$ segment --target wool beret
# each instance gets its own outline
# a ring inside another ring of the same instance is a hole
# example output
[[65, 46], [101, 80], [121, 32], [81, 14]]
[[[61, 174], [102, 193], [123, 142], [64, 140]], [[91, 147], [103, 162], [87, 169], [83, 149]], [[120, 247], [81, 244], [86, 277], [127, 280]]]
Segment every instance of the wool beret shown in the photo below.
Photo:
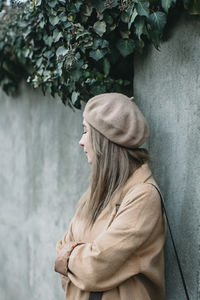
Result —
[[124, 147], [131, 148], [136, 148], [140, 146], [144, 143], [146, 139], [149, 135], [149, 127], [143, 115], [137, 106], [133, 101], [133, 97], [129, 98], [121, 93], [104, 93], [106, 94], [101, 94], [94, 97], [89, 100], [86, 105], [83, 114], [84, 119], [93, 127], [106, 137], [106, 138], [115, 143]]

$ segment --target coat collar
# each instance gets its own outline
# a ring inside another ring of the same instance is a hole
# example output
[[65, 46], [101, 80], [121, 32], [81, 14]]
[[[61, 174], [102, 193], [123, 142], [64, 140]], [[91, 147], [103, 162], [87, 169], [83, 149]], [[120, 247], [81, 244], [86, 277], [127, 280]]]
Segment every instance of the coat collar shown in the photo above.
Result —
[[125, 184], [122, 189], [122, 192], [120, 198], [117, 202], [121, 202], [125, 195], [134, 185], [143, 183], [147, 182], [151, 177], [152, 179], [152, 173], [149, 167], [148, 163], [145, 163], [134, 172], [129, 178]]
[[133, 185], [146, 182], [152, 175], [152, 173], [147, 163], [145, 163], [140, 167], [130, 176], [125, 185], [124, 188], [131, 187]]

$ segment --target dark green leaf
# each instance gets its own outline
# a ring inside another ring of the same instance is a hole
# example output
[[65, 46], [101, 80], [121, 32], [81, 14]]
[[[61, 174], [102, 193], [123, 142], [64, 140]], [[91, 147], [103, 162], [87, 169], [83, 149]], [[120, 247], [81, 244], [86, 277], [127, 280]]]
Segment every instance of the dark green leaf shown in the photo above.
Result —
[[56, 28], [53, 32], [53, 36], [54, 42], [58, 42], [60, 39], [61, 38], [63, 37], [62, 33], [57, 29]]
[[43, 19], [39, 24], [39, 26], [42, 30], [44, 28], [45, 22]]
[[92, 0], [92, 2], [91, 3], [94, 8], [100, 11], [103, 11], [104, 9], [104, 0]]
[[97, 39], [95, 39], [93, 45], [93, 49], [102, 48], [106, 48], [110, 45], [109, 44], [107, 40], [103, 40], [99, 38]]
[[136, 47], [139, 53], [142, 53], [142, 49], [144, 48], [144, 42], [141, 38], [140, 40], [136, 41]]
[[57, 49], [56, 54], [58, 56], [65, 56], [68, 52], [68, 48], [67, 50], [64, 46], [61, 46]]
[[110, 71], [110, 66], [111, 68], [109, 60], [106, 58], [104, 58], [104, 73], [105, 75], [109, 75]]
[[33, 3], [34, 7], [35, 5], [36, 7], [41, 5], [42, 1], [43, 0], [34, 0]]
[[106, 92], [106, 87], [103, 85], [98, 85], [100, 84], [96, 85], [95, 85], [91, 87], [91, 93], [94, 95], [101, 94]]
[[48, 50], [50, 51], [46, 51], [42, 54], [48, 59], [50, 59], [54, 54], [55, 53], [51, 51], [53, 50]]
[[128, 29], [130, 29], [132, 24], [135, 20], [135, 19], [138, 14], [136, 9], [135, 8], [131, 16], [130, 20], [128, 24]]
[[157, 29], [158, 31], [162, 31], [166, 24], [166, 14], [162, 12], [155, 12], [151, 14], [150, 15], [148, 19], [153, 28]]
[[136, 20], [134, 24], [135, 26], [135, 32], [139, 39], [141, 39], [141, 35], [143, 34], [145, 27], [145, 22], [144, 18], [140, 18], [136, 19]]
[[82, 74], [80, 70], [75, 69], [75, 71], [74, 69], [71, 73], [71, 76], [74, 81], [78, 81], [80, 78]]
[[191, 0], [183, 0], [184, 6], [187, 10], [188, 9], [191, 2]]
[[161, 3], [162, 7], [167, 14], [169, 9], [172, 5], [172, 4], [176, 2], [176, 0], [161, 0]]
[[78, 1], [75, 3], [74, 4], [76, 8], [76, 12], [79, 12], [80, 10], [80, 8], [83, 3], [83, 1]]
[[40, 67], [42, 63], [43, 58], [41, 57], [37, 60], [36, 65], [38, 67]]
[[134, 41], [131, 39], [121, 39], [117, 42], [116, 46], [122, 56], [125, 57], [131, 54], [132, 52], [133, 54], [135, 43], [134, 45]]
[[72, 100], [73, 105], [76, 104], [76, 103], [78, 99], [78, 96], [81, 94], [79, 92], [75, 92], [75, 90], [72, 94], [71, 100]]
[[57, 0], [50, 0], [52, 1], [48, 0], [48, 2], [47, 2], [50, 7], [53, 8], [56, 6], [57, 2]]
[[159, 50], [159, 47], [161, 39], [160, 31], [156, 30], [152, 30], [154, 31], [150, 32], [150, 37], [156, 49]]
[[48, 37], [44, 39], [46, 45], [48, 45], [50, 47], [52, 45], [53, 41], [53, 37], [52, 36], [48, 36]]
[[93, 28], [96, 33], [100, 36], [101, 36], [105, 33], [106, 29], [106, 25], [105, 21], [96, 21], [98, 22], [94, 23]]
[[149, 15], [149, 1], [147, 0], [137, 0], [136, 7], [135, 5], [138, 15], [143, 16], [144, 16], [148, 17]]
[[104, 17], [105, 22], [109, 25], [112, 25], [113, 23], [113, 19], [109, 14], [105, 14]]
[[88, 17], [91, 16], [93, 9], [93, 8], [94, 7], [85, 5], [84, 7], [83, 5], [83, 10], [82, 11], [83, 15]]
[[97, 61], [104, 57], [104, 56], [106, 53], [106, 51], [104, 50], [98, 49], [94, 51], [90, 51], [89, 56], [95, 60]]
[[109, 46], [109, 42], [106, 40], [102, 40], [101, 48], [102, 47], [103, 48], [107, 48]]
[[129, 18], [130, 18], [128, 13], [124, 11], [123, 11], [121, 15], [121, 19], [124, 23], [128, 23], [129, 22]]
[[52, 23], [50, 24], [54, 26], [58, 24], [60, 19], [59, 18], [58, 16], [50, 16], [49, 18], [49, 22]]

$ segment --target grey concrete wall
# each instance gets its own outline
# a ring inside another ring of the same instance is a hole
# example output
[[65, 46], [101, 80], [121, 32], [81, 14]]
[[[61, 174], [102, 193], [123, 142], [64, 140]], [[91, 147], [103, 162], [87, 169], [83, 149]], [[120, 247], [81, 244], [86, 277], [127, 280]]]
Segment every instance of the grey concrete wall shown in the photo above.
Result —
[[[155, 176], [161, 187], [166, 200], [166, 204], [181, 262], [188, 286], [191, 299], [195, 300], [200, 299], [200, 50], [200, 29], [199, 22], [194, 18], [184, 14], [170, 33], [170, 39], [162, 44], [159, 52], [151, 46], [142, 56], [135, 56], [134, 94], [138, 103], [149, 121], [151, 129], [151, 134], [147, 144], [152, 156], [152, 166]], [[167, 300], [179, 300], [185, 299], [170, 239], [168, 237], [166, 248], [166, 260]]]
[[76, 203], [87, 184], [89, 169], [86, 159], [78, 144], [82, 131], [82, 120], [80, 111], [73, 113], [69, 108], [65, 108], [61, 102], [45, 97], [39, 92], [33, 91], [27, 87], [22, 87], [20, 94], [17, 98], [10, 98], [0, 91], [0, 267], [0, 300], [26, 300], [47, 300], [64, 299], [64, 293], [61, 288], [58, 274], [54, 272], [55, 246], [57, 241], [64, 233], [74, 212]]

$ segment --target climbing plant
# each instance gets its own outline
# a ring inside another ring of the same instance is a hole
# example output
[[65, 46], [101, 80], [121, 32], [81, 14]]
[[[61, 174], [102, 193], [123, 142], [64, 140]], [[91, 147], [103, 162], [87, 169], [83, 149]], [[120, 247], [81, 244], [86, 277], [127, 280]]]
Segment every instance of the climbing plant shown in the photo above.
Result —
[[35, 88], [40, 87], [44, 94], [48, 92], [53, 96], [58, 95], [64, 103], [72, 107], [81, 108], [81, 101], [87, 101], [90, 97], [99, 93], [117, 91], [131, 94], [133, 73], [133, 56], [135, 52], [141, 52], [147, 43], [152, 43], [158, 49], [164, 33], [170, 14], [176, 15], [182, 6], [191, 14], [200, 14], [199, 0], [34, 0], [23, 3], [19, 1], [11, 1], [10, 5], [6, 5], [6, 1], [0, 1], [0, 84], [6, 93], [11, 94], [16, 92], [19, 82], [24, 79]]

